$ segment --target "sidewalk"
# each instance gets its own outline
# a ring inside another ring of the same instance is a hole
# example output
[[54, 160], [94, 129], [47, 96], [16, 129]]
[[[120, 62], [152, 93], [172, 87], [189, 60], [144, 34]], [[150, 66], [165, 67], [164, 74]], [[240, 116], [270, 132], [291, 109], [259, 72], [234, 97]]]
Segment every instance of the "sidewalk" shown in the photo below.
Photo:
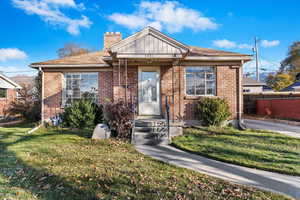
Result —
[[197, 155], [188, 153], [167, 145], [155, 146], [140, 145], [135, 148], [140, 152], [153, 158], [178, 166], [194, 170], [205, 174], [223, 179], [232, 182], [245, 185], [252, 186], [263, 189], [291, 196], [295, 198], [300, 198], [300, 177], [286, 175], [259, 170], [254, 169], [235, 165], [222, 162], [210, 159]]

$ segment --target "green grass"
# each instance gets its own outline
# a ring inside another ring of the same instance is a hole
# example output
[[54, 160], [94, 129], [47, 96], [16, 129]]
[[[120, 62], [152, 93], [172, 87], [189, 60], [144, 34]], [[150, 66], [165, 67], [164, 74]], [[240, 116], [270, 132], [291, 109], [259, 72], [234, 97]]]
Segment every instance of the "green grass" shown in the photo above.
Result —
[[281, 134], [263, 131], [256, 131], [252, 130], [240, 131], [229, 127], [223, 128], [212, 127], [208, 128], [201, 127], [197, 128], [191, 128], [185, 129], [183, 135], [175, 138], [173, 141], [173, 145], [181, 149], [215, 159], [244, 166], [292, 175], [300, 175], [300, 139], [298, 139], [287, 136]]
[[125, 141], [115, 139], [96, 141], [84, 137], [88, 132], [67, 130], [59, 131], [52, 129], [41, 129], [37, 132], [30, 135], [25, 133], [30, 127], [20, 126], [0, 129], [0, 199], [43, 199], [47, 200], [68, 199], [72, 200], [81, 199], [87, 200], [106, 199], [226, 199], [269, 199], [280, 200], [289, 198], [280, 195], [249, 187], [245, 187], [233, 184], [192, 171], [172, 166], [144, 156], [136, 151], [132, 145]]

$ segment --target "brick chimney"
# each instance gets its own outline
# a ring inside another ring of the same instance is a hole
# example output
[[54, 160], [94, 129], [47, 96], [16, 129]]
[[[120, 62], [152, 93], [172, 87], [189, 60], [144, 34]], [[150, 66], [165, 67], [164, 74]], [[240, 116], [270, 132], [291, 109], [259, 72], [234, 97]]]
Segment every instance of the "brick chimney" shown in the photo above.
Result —
[[114, 44], [122, 40], [122, 36], [120, 32], [106, 32], [104, 35], [104, 50], [111, 47]]

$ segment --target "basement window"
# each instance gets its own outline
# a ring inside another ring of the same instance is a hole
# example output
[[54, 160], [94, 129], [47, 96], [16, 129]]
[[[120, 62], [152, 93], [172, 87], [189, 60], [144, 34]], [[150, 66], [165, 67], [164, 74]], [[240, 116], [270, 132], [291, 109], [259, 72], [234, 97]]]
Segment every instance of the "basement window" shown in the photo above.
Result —
[[215, 95], [216, 93], [216, 76], [215, 67], [203, 66], [204, 67], [196, 66], [189, 66], [191, 67], [186, 67], [185, 71], [186, 89], [186, 94], [189, 95], [201, 96], [206, 95]]
[[5, 88], [0, 88], [0, 98], [7, 98], [7, 89]]
[[64, 75], [63, 96], [62, 106], [73, 104], [71, 103], [73, 102], [80, 99], [89, 99], [97, 103], [98, 97], [98, 73], [65, 73]]

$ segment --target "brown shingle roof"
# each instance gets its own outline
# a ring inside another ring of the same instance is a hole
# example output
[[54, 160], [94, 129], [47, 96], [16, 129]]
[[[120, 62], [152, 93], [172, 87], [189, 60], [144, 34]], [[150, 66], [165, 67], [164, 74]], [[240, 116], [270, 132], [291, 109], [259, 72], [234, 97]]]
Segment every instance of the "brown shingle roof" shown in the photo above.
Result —
[[66, 65], [75, 64], [73, 65], [80, 64], [105, 64], [107, 63], [103, 60], [103, 56], [108, 56], [109, 54], [105, 51], [95, 51], [97, 52], [93, 52], [82, 54], [80, 55], [67, 57], [53, 60], [50, 60], [42, 62], [32, 63], [31, 66], [42, 65], [52, 65], [61, 64]]
[[190, 47], [190, 51], [189, 56], [249, 56], [249, 55], [237, 53], [225, 51], [212, 49], [199, 47], [191, 46]]
[[[92, 52], [76, 56], [72, 56], [58, 59], [50, 60], [42, 62], [33, 63], [29, 66], [33, 67], [37, 67], [39, 65], [74, 65], [95, 64], [106, 64], [106, 63], [103, 58], [105, 56], [109, 56], [109, 53], [106, 51], [95, 51], [97, 52]], [[249, 56], [249, 55], [230, 52], [224, 51], [205, 48], [190, 46], [190, 51], [188, 56], [240, 56]]]

